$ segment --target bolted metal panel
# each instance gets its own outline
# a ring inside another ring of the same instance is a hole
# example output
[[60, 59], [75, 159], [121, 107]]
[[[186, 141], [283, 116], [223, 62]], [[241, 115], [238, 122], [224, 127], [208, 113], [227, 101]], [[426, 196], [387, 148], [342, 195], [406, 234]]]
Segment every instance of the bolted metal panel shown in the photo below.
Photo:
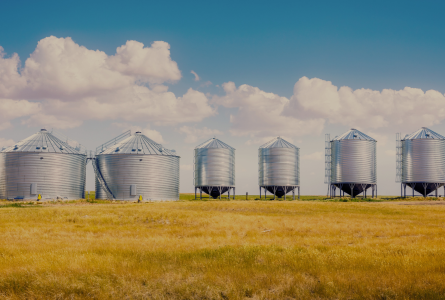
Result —
[[[15, 198], [26, 199], [36, 199], [39, 193], [44, 198], [52, 199], [58, 198], [67, 199], [80, 199], [84, 197], [86, 173], [86, 163], [87, 159], [86, 155], [76, 154], [20, 152], [14, 153], [9, 152], [0, 154], [0, 198], [5, 199], [11, 199]], [[31, 185], [36, 184], [36, 194], [31, 194]]]
[[[233, 187], [235, 184], [235, 149], [228, 146], [229, 147], [205, 148], [195, 148], [194, 183], [195, 186], [224, 186]], [[222, 145], [214, 141], [213, 140], [212, 145]]]
[[445, 183], [445, 137], [442, 136], [426, 128], [423, 128], [418, 131], [406, 137], [401, 141], [402, 147], [402, 183]]
[[349, 183], [370, 184], [376, 184], [377, 180], [376, 169], [376, 141], [368, 136], [352, 128], [351, 130], [339, 137], [331, 141], [331, 184]]
[[[115, 200], [137, 200], [140, 194], [144, 200], [179, 200], [179, 162], [180, 158], [178, 156], [156, 155], [140, 155], [124, 154], [120, 155], [108, 154], [96, 155], [95, 162]], [[96, 177], [96, 199], [106, 199], [107, 195], [98, 182]], [[131, 186], [136, 184], [137, 188], [136, 196], [131, 194]]]
[[53, 199], [57, 198], [68, 199], [79, 199], [84, 197], [86, 174], [86, 166], [87, 158], [86, 154], [81, 153], [80, 147], [73, 148], [68, 143], [61, 140], [43, 128], [42, 130], [12, 146], [4, 148], [0, 155], [0, 198], [7, 199], [36, 199], [39, 193], [43, 198]]
[[[179, 165], [180, 157], [175, 155], [176, 151], [166, 149], [139, 132], [135, 132], [137, 133], [106, 148], [100, 147], [100, 152], [93, 161], [95, 165], [96, 175], [96, 199], [108, 199], [107, 194], [100, 183], [97, 176], [101, 176], [103, 180], [104, 186], [108, 188], [115, 200], [138, 200], [139, 196], [142, 196], [144, 200], [179, 200]], [[132, 185], [138, 188], [132, 191]]]
[[300, 182], [299, 169], [299, 148], [280, 138], [277, 138], [260, 147], [258, 151], [259, 173], [259, 186], [299, 186]]

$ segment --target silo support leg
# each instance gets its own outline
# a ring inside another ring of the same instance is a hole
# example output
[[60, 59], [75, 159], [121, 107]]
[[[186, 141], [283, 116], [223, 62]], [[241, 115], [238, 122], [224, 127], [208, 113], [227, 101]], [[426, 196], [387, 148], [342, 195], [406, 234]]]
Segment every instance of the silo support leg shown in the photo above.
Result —
[[300, 199], [300, 187], [298, 187], [298, 199]]
[[261, 187], [259, 188], [260, 196], [260, 201], [261, 199]]
[[292, 189], [293, 196], [293, 200], [295, 200], [295, 186], [293, 190]]
[[200, 198], [202, 201], [202, 189], [200, 187]]

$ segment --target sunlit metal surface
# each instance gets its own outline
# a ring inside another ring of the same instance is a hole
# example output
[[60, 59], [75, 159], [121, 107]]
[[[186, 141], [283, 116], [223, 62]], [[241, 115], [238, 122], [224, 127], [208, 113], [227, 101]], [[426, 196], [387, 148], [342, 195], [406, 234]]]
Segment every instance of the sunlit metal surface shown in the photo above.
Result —
[[294, 186], [299, 185], [299, 148], [279, 137], [260, 147], [258, 151], [259, 171], [259, 186], [276, 185], [283, 186], [287, 185]]
[[195, 187], [199, 188], [206, 193], [210, 193], [214, 198], [225, 192], [230, 188], [235, 187], [235, 149], [219, 140], [215, 138], [213, 138], [196, 147], [194, 151], [195, 152], [194, 161], [194, 183]]
[[376, 141], [367, 135], [355, 129], [352, 129], [347, 132], [326, 143], [325, 150], [326, 161], [325, 168], [329, 166], [330, 170], [325, 170], [325, 176], [329, 175], [329, 179], [324, 180], [329, 183], [328, 195], [336, 197], [336, 188], [340, 189], [340, 195], [346, 193], [354, 197], [363, 192], [363, 196], [367, 196], [367, 190], [371, 187], [371, 197], [377, 196], [377, 191], [376, 152]]
[[437, 183], [445, 183], [445, 137], [442, 136], [426, 128], [423, 128], [418, 131], [402, 139], [402, 182], [407, 183], [414, 182]]
[[43, 199], [79, 199], [84, 197], [87, 155], [80, 152], [77, 147], [72, 147], [67, 143], [59, 139], [46, 130], [41, 131], [20, 142], [3, 150], [0, 155], [0, 198], [5, 199], [37, 199], [39, 193]]
[[261, 146], [258, 151], [258, 157], [259, 169], [258, 178], [259, 186], [280, 197], [300, 185], [299, 162], [299, 148], [279, 137], [278, 137]]
[[[101, 199], [108, 199], [107, 193], [103, 189], [99, 181], [102, 180], [111, 192], [113, 199], [118, 200], [138, 200], [141, 195], [144, 200], [158, 201], [157, 200], [179, 200], [179, 167], [180, 157], [175, 155], [176, 151], [167, 149], [156, 143], [141, 133], [137, 133], [104, 150], [96, 156], [93, 162], [97, 166], [96, 181], [96, 198]], [[131, 186], [134, 186], [134, 194], [131, 193]]]

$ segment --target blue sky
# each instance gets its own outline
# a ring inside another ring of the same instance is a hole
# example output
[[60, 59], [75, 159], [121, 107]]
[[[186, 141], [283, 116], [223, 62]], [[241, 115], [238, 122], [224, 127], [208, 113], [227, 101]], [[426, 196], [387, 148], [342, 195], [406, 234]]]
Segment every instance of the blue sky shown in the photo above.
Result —
[[[186, 143], [182, 126], [218, 130], [223, 141], [237, 148], [237, 191], [257, 192], [256, 149], [270, 134], [250, 133], [245, 124], [234, 125], [230, 120], [230, 115], [236, 116], [241, 106], [246, 110], [253, 108], [241, 103], [244, 99], [229, 97], [222, 87], [223, 83], [234, 82], [237, 88], [244, 84], [286, 99], [293, 98], [295, 83], [304, 76], [329, 81], [336, 87], [346, 86], [354, 90], [360, 89], [400, 91], [408, 87], [445, 93], [444, 46], [445, 21], [443, 15], [445, 4], [438, 1], [415, 2], [411, 1], [345, 1], [277, 2], [263, 1], [203, 2], [91, 1], [43, 1], [3, 1], [0, 10], [0, 44], [9, 59], [15, 52], [20, 56], [21, 67], [35, 50], [39, 41], [50, 36], [61, 38], [71, 37], [74, 43], [90, 50], [100, 50], [111, 56], [129, 40], [135, 40], [149, 47], [155, 41], [164, 41], [170, 45], [170, 56], [181, 72], [181, 79], [163, 83], [179, 98], [191, 88], [206, 95], [216, 113], [208, 117], [199, 115], [196, 122], [180, 121], [175, 124], [160, 125], [151, 117], [122, 121], [117, 117], [87, 118], [78, 126], [59, 129], [91, 149], [122, 131], [126, 125], [152, 129], [160, 134], [167, 147], [177, 149], [182, 158], [181, 190], [185, 192], [192, 190], [189, 166], [192, 162], [192, 148], [207, 137], [203, 132], [196, 143]], [[323, 151], [324, 133], [340, 134], [351, 127], [358, 127], [386, 140], [379, 149], [379, 191], [388, 194], [398, 193], [398, 187], [394, 182], [395, 172], [391, 152], [394, 147], [394, 132], [399, 131], [409, 133], [425, 123], [437, 132], [445, 134], [442, 112], [425, 114], [418, 123], [413, 114], [384, 115], [385, 121], [379, 126], [361, 124], [360, 119], [343, 122], [312, 110], [307, 112], [314, 120], [326, 119], [321, 130], [292, 123], [295, 119], [309, 121], [302, 117], [295, 117], [289, 126], [295, 126], [295, 134], [279, 129], [276, 134], [289, 137], [309, 159], [302, 162], [302, 194], [322, 194], [326, 189], [323, 180], [323, 163], [315, 153]], [[31, 134], [42, 126], [37, 122], [22, 123], [28, 116], [10, 117], [11, 126], [0, 131], [0, 139], [17, 141]], [[40, 99], [25, 98], [23, 94], [5, 97], [0, 94], [0, 98], [38, 102], [45, 101], [45, 92]], [[358, 96], [362, 110], [368, 109], [363, 99]], [[343, 100], [341, 110], [352, 109]], [[88, 188], [92, 189], [92, 174], [90, 169]], [[398, 122], [404, 115], [414, 121]], [[195, 81], [191, 69], [199, 75], [200, 81]], [[405, 106], [403, 94], [397, 105]], [[436, 104], [440, 109], [441, 100], [433, 97]], [[254, 157], [245, 160], [242, 155]], [[374, 108], [370, 114], [378, 115]]]

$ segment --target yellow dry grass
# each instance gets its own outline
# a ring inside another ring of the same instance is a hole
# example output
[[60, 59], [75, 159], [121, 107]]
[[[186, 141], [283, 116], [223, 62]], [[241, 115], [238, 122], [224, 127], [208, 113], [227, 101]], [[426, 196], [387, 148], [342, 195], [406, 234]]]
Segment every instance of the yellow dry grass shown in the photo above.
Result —
[[78, 201], [64, 204], [53, 203], [11, 206], [9, 202], [2, 202], [0, 210], [0, 298], [9, 299], [242, 299], [445, 299], [445, 205], [401, 205], [397, 203], [357, 203], [290, 201], [284, 202], [248, 201], [193, 201], [150, 203], [92, 203]]

